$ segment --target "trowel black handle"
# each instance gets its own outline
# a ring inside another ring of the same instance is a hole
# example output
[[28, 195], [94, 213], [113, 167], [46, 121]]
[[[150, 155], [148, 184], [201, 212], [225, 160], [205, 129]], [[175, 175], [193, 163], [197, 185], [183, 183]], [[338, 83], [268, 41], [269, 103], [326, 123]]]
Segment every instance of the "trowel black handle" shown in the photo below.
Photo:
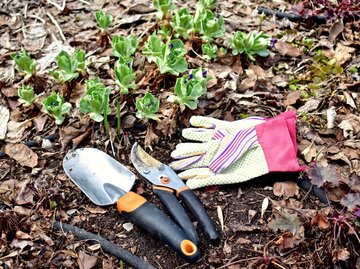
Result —
[[216, 228], [214, 223], [209, 216], [198, 197], [189, 189], [185, 189], [178, 193], [178, 195], [185, 203], [191, 212], [200, 224], [202, 227], [205, 236], [208, 241], [213, 245], [218, 245], [220, 242], [220, 236]]
[[182, 229], [192, 242], [193, 242], [198, 246], [200, 242], [195, 229], [185, 210], [179, 202], [177, 197], [173, 194], [173, 190], [167, 188], [154, 186], [153, 189], [154, 194], [158, 197], [169, 214], [178, 226]]
[[200, 257], [200, 253], [197, 247], [189, 238], [180, 227], [167, 216], [162, 211], [152, 204], [148, 202], [145, 198], [133, 192], [129, 192], [118, 199], [117, 204], [118, 211], [126, 216], [131, 220], [139, 227], [145, 230], [161, 241], [168, 245], [187, 261], [191, 263], [198, 261]]

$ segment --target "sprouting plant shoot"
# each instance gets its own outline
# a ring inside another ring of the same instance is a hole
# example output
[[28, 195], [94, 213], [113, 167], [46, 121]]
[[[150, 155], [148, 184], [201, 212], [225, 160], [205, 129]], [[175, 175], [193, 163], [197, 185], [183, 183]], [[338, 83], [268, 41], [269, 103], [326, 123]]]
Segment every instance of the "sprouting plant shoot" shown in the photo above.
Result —
[[158, 118], [156, 114], [158, 111], [160, 102], [158, 98], [150, 93], [151, 92], [147, 92], [143, 97], [136, 100], [136, 109], [138, 110], [136, 113], [136, 117], [140, 118], [141, 119], [150, 119], [157, 120]]
[[23, 104], [25, 106], [30, 106], [35, 100], [37, 96], [36, 95], [32, 86], [28, 85], [22, 84], [20, 88], [18, 90], [19, 102]]
[[183, 111], [187, 107], [193, 110], [197, 108], [198, 104], [198, 98], [202, 96], [206, 93], [207, 89], [207, 82], [208, 80], [207, 75], [207, 71], [202, 69], [197, 69], [191, 73], [182, 77], [177, 79], [175, 84], [174, 91], [176, 95], [173, 95], [168, 98], [168, 101], [178, 103], [180, 106], [180, 110]]
[[97, 22], [99, 29], [100, 27], [101, 32], [105, 32], [110, 25], [111, 25], [113, 17], [110, 15], [106, 14], [103, 10], [100, 10], [95, 12], [95, 18]]
[[212, 42], [215, 38], [223, 36], [225, 33], [225, 29], [223, 26], [224, 20], [222, 16], [216, 15], [210, 10], [206, 9], [200, 12], [197, 18], [195, 18], [194, 24], [193, 26], [196, 33], [200, 34], [202, 39], [207, 42]]
[[77, 49], [72, 56], [65, 51], [61, 51], [57, 57], [56, 57], [58, 68], [51, 73], [54, 78], [57, 82], [62, 84], [67, 82], [71, 82], [73, 80], [78, 78], [79, 73], [83, 75], [85, 72], [85, 52], [81, 49]]
[[254, 55], [258, 55], [262, 57], [267, 57], [269, 54], [268, 48], [270, 40], [269, 36], [260, 31], [260, 32], [253, 31], [246, 34], [240, 31], [236, 31], [228, 40], [233, 55], [243, 54], [244, 53], [249, 59], [253, 61], [255, 60]]
[[157, 36], [156, 32], [155, 32], [151, 34], [146, 42], [145, 41], [144, 47], [142, 53], [143, 54], [148, 57], [147, 58], [148, 62], [155, 62], [157, 57], [160, 57], [162, 51], [165, 46], [165, 45], [161, 39]]
[[25, 76], [25, 80], [27, 80], [33, 75], [35, 75], [36, 71], [36, 61], [29, 56], [26, 51], [21, 51], [23, 52], [11, 54], [11, 58], [15, 61], [16, 67], [16, 68], [18, 71], [19, 72]]
[[215, 60], [220, 54], [220, 56], [226, 54], [226, 49], [224, 48], [218, 48], [217, 45], [209, 43], [203, 43], [201, 47], [203, 55], [203, 58], [207, 61], [209, 61], [213, 59]]
[[94, 78], [94, 79], [86, 81], [86, 86], [87, 90], [85, 95], [80, 101], [80, 110], [82, 113], [89, 114], [90, 118], [97, 122], [102, 122], [104, 119], [104, 115], [108, 115], [107, 114], [109, 110], [110, 112], [109, 101], [110, 90], [102, 83], [98, 77]]
[[188, 69], [188, 65], [185, 59], [186, 50], [182, 41], [178, 39], [169, 40], [162, 48], [160, 56], [155, 58], [155, 62], [159, 69], [161, 74], [168, 73], [175, 75], [180, 75], [178, 74], [184, 72]]
[[71, 108], [71, 104], [67, 102], [65, 102], [64, 98], [57, 93], [53, 92], [52, 93], [52, 94], [45, 99], [43, 101], [43, 105], [46, 112], [54, 118], [57, 125], [61, 125], [65, 119], [65, 115], [69, 114]]
[[172, 21], [170, 23], [171, 26], [174, 30], [176, 32], [175, 35], [176, 38], [183, 37], [184, 39], [188, 39], [193, 27], [193, 17], [189, 12], [187, 8], [182, 8], [174, 14]]
[[136, 89], [136, 86], [135, 82], [136, 76], [131, 66], [131, 62], [125, 63], [118, 61], [115, 64], [114, 70], [115, 72], [116, 82], [120, 87], [120, 94], [127, 94], [129, 93], [129, 89]]
[[216, 0], [199, 0], [198, 2], [198, 6], [199, 6], [203, 9], [207, 9], [211, 10], [215, 9], [217, 2]]
[[132, 56], [136, 51], [139, 44], [139, 41], [137, 37], [133, 35], [128, 36], [130, 37], [119, 36], [117, 35], [113, 37], [112, 41], [113, 55], [119, 58], [119, 60], [123, 62], [127, 62], [132, 61]]
[[161, 20], [165, 18], [168, 17], [170, 10], [174, 9], [174, 6], [172, 4], [172, 0], [153, 0], [153, 4], [155, 8], [156, 8], [158, 12], [157, 13], [157, 17], [160, 21]]

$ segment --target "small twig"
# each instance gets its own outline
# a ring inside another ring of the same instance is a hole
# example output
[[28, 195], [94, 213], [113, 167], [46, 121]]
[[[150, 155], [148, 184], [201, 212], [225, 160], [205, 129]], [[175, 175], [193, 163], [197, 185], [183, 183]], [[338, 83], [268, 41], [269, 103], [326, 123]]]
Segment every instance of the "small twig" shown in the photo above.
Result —
[[253, 258], [240, 259], [226, 264], [217, 268], [218, 269], [228, 268], [231, 264], [232, 265], [244, 262], [249, 261], [255, 260], [262, 259], [261, 257], [251, 257]]
[[62, 12], [65, 8], [66, 4], [66, 0], [63, 1], [62, 6], [58, 5], [58, 4], [51, 1], [52, 0], [47, 0], [47, 2], [51, 4], [61, 11]]
[[82, 240], [88, 240], [94, 242], [99, 243], [104, 251], [116, 257], [117, 258], [122, 260], [131, 266], [140, 269], [156, 269], [155, 267], [144, 261], [137, 256], [133, 254], [111, 242], [98, 235], [91, 233], [72, 225], [63, 223], [56, 221], [54, 224], [54, 229], [65, 232], [69, 232], [73, 234], [77, 237]]
[[79, 2], [81, 2], [87, 5], [91, 5], [92, 4], [84, 0], [79, 0]]
[[34, 15], [28, 15], [29, 18], [34, 18], [40, 21], [44, 24], [46, 23], [46, 21], [38, 16]]
[[66, 42], [66, 39], [60, 27], [60, 26], [54, 17], [48, 12], [46, 13], [47, 15], [51, 20], [54, 24], [58, 30], [61, 37], [64, 42]]

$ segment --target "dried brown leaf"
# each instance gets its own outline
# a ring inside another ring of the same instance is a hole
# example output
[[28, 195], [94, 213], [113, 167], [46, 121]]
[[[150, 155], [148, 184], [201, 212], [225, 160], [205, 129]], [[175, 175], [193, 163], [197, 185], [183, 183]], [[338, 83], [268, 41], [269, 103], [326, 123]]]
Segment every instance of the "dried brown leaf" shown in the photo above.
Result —
[[355, 48], [346, 46], [341, 44], [342, 43], [338, 43], [334, 53], [334, 57], [336, 61], [337, 64], [341, 66], [345, 63], [352, 58], [352, 55], [355, 50]]
[[78, 257], [77, 262], [80, 269], [90, 269], [92, 268], [96, 265], [97, 261], [97, 257], [96, 256], [88, 255], [83, 251], [80, 251]]
[[7, 144], [5, 147], [5, 153], [18, 162], [20, 165], [29, 167], [33, 168], [34, 167], [38, 164], [38, 158], [37, 154], [24, 144]]
[[325, 230], [330, 228], [330, 225], [328, 220], [321, 211], [318, 211], [316, 215], [311, 221], [311, 225], [316, 225], [321, 229]]
[[32, 126], [32, 124], [31, 120], [27, 120], [22, 122], [18, 122], [10, 120], [8, 123], [7, 128], [8, 129], [6, 135], [5, 141], [7, 142], [16, 143], [21, 141], [24, 132], [28, 127]]
[[236, 244], [251, 244], [252, 242], [252, 241], [246, 238], [244, 238], [240, 237], [236, 242]]
[[217, 208], [217, 212], [218, 218], [221, 226], [222, 232], [224, 229], [224, 221], [223, 214], [221, 206], [218, 205]]
[[301, 56], [302, 53], [301, 49], [294, 47], [292, 44], [285, 42], [279, 40], [275, 45], [275, 49], [277, 50], [280, 55], [284, 56], [297, 57]]
[[86, 210], [93, 214], [103, 214], [107, 212], [104, 208], [98, 207], [86, 207], [85, 210]]
[[4, 106], [0, 105], [0, 140], [4, 139], [7, 131], [7, 124], [10, 117], [10, 114], [9, 109]]
[[286, 98], [283, 103], [284, 103], [285, 106], [293, 105], [297, 103], [297, 102], [300, 98], [301, 96], [299, 91], [293, 91], [289, 93], [286, 97]]
[[337, 20], [339, 21], [334, 22], [331, 26], [329, 30], [329, 40], [333, 42], [339, 34], [343, 32], [344, 28], [343, 21], [341, 20]]
[[291, 181], [286, 181], [284, 182], [275, 182], [274, 185], [273, 192], [275, 196], [282, 197], [282, 196], [286, 199], [290, 197], [297, 196], [299, 195], [299, 188], [297, 184], [295, 182]]
[[341, 248], [339, 249], [335, 249], [332, 253], [333, 258], [333, 262], [344, 261], [348, 260], [350, 256], [350, 252], [345, 248]]

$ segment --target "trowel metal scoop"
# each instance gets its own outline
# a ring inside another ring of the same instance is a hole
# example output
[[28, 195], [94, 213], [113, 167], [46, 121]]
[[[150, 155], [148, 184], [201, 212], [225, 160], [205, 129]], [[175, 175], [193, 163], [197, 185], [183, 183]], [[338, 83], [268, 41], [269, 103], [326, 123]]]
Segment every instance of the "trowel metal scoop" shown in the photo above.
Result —
[[131, 190], [135, 181], [135, 175], [124, 166], [108, 155], [101, 151], [94, 148], [82, 148], [68, 153], [63, 160], [63, 167], [66, 173], [69, 177], [84, 193], [93, 203], [101, 206], [110, 205], [116, 203], [119, 198]]
[[117, 208], [120, 213], [128, 217], [138, 226], [147, 231], [168, 245], [176, 251], [185, 259], [189, 262], [195, 262], [199, 259], [200, 255], [198, 248], [188, 237], [183, 230], [161, 211], [151, 203], [147, 202], [145, 198], [135, 193], [130, 191], [135, 181], [135, 175], [124, 166], [108, 155], [101, 151], [93, 148], [83, 148], [70, 152], [64, 157], [63, 166], [65, 172], [69, 177], [84, 193], [91, 201], [98, 205], [102, 206], [117, 203]]

